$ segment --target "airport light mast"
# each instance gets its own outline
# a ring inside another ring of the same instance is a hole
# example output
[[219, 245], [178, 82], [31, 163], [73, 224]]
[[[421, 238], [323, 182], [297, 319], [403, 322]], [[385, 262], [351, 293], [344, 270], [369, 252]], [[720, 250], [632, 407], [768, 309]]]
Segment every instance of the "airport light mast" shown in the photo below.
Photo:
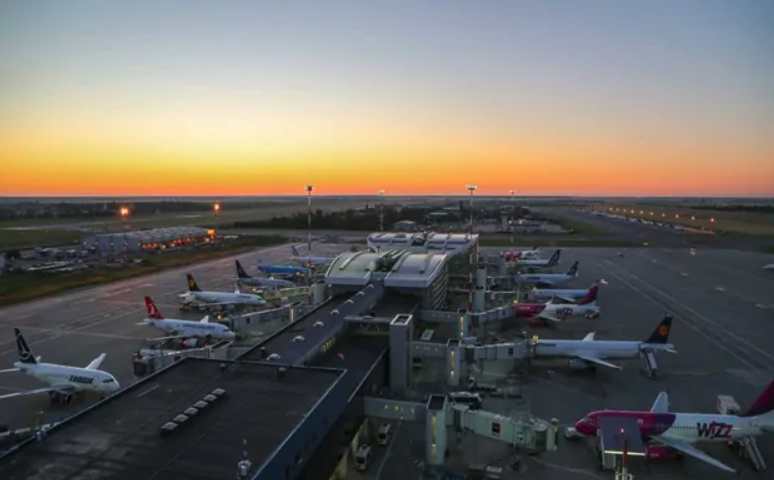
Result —
[[123, 247], [124, 255], [128, 255], [128, 239], [127, 235], [129, 226], [128, 222], [130, 215], [130, 211], [129, 207], [124, 206], [119, 208], [119, 214], [122, 221], [123, 233]]
[[[477, 252], [475, 248], [469, 247], [469, 264], [468, 287], [468, 304], [467, 311], [469, 315], [473, 313], [474, 291], [474, 276], [476, 268]], [[469, 206], [470, 214], [468, 230], [468, 236], [469, 242], [473, 237], [473, 223], [474, 219], [473, 212], [473, 196], [474, 192], [478, 187], [474, 184], [468, 184], [467, 188], [469, 192]], [[471, 321], [469, 317], [467, 321]]]
[[379, 227], [380, 233], [384, 231], [383, 205], [384, 200], [385, 190], [379, 190], [380, 201], [379, 206]]
[[516, 191], [513, 189], [509, 189], [510, 199], [510, 203], [509, 207], [510, 211], [508, 226], [510, 233], [510, 241], [512, 245], [514, 241], [514, 233], [513, 235], [514, 230], [513, 226], [514, 218], [514, 195]]
[[[308, 249], [307, 256], [312, 257], [312, 198], [313, 186], [308, 184], [305, 188], [307, 193], [308, 219]], [[313, 302], [312, 283], [313, 278], [311, 269], [312, 269], [311, 262], [307, 262], [307, 269], [308, 297], [308, 303], [310, 306]]]

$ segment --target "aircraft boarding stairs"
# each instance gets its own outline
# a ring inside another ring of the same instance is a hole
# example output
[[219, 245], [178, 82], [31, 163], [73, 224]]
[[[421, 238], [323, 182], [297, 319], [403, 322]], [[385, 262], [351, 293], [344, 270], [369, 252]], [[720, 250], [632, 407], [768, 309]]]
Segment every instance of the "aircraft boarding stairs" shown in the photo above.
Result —
[[644, 348], [640, 350], [640, 357], [643, 366], [642, 370], [647, 377], [652, 379], [658, 377], [658, 367], [655, 355], [652, 349], [648, 348]]
[[[756, 438], [749, 436], [729, 443], [730, 447], [737, 448], [740, 458], [749, 460], [755, 470], [759, 472], [763, 471], [767, 469], [767, 465], [758, 447]], [[738, 415], [741, 410], [738, 403], [733, 397], [725, 395], [718, 395], [717, 400], [717, 409], [720, 414], [725, 415]]]

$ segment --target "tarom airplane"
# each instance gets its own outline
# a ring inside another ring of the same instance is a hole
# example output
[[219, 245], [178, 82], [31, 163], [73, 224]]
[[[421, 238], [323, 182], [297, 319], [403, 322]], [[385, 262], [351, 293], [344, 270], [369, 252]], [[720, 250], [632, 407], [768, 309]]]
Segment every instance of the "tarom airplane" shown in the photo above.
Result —
[[[208, 338], [220, 340], [233, 340], [236, 335], [225, 325], [218, 323], [209, 323], [209, 316], [206, 316], [199, 321], [194, 321], [174, 319], [165, 319], [149, 295], [144, 297], [148, 316], [139, 324], [144, 325], [149, 325], [162, 331], [170, 336], [159, 338], [156, 340], [175, 339], [181, 339], [186, 340], [191, 339]], [[193, 344], [186, 344], [186, 346], [193, 346], [197, 343], [194, 340]]]
[[649, 337], [643, 341], [596, 340], [594, 331], [581, 340], [558, 340], [533, 338], [531, 342], [533, 353], [536, 358], [569, 358], [569, 367], [574, 368], [586, 368], [598, 365], [621, 370], [621, 366], [605, 361], [606, 360], [627, 360], [638, 359], [645, 350], [675, 352], [674, 345], [667, 343], [673, 317], [667, 316], [660, 323]]
[[236, 259], [235, 263], [237, 274], [237, 280], [241, 285], [266, 290], [273, 290], [287, 288], [292, 288], [297, 285], [291, 281], [279, 279], [270, 278], [254, 277], [247, 274], [240, 262]]
[[535, 268], [549, 268], [558, 265], [560, 259], [561, 253], [561, 249], [557, 249], [552, 256], [548, 259], [517, 259], [517, 264], [522, 267]]
[[298, 262], [304, 265], [321, 265], [323, 266], [331, 264], [335, 259], [335, 257], [331, 257], [315, 256], [307, 255], [305, 256], [301, 255], [295, 246], [291, 246], [291, 250], [293, 255], [293, 260]]
[[241, 293], [238, 289], [234, 292], [222, 292], [204, 291], [200, 288], [191, 274], [187, 274], [187, 278], [188, 292], [180, 295], [182, 302], [188, 305], [192, 304], [209, 307], [219, 307], [262, 306], [266, 305], [265, 299], [258, 294]]
[[535, 284], [539, 286], [550, 286], [566, 282], [575, 278], [578, 276], [578, 267], [579, 263], [577, 260], [566, 273], [529, 273], [516, 275], [514, 279], [518, 282], [521, 283]]
[[267, 275], [274, 276], [274, 275], [285, 276], [306, 276], [310, 269], [304, 267], [284, 265], [272, 265], [263, 263], [259, 257], [256, 262], [256, 268], [261, 272]]
[[546, 303], [514, 303], [514, 307], [516, 312], [516, 317], [530, 317], [530, 323], [537, 323], [538, 320], [542, 320], [546, 324], [549, 322], [561, 322], [571, 317], [576, 317], [583, 316], [587, 318], [595, 318], [599, 316], [600, 308], [596, 303], [598, 292], [598, 286], [594, 284], [589, 290], [584, 298], [576, 304], [570, 303], [553, 303], [550, 301]]
[[540, 253], [538, 245], [534, 245], [532, 249], [528, 250], [518, 251], [509, 251], [503, 252], [503, 256], [505, 260], [510, 262], [515, 261], [521, 259], [533, 259], [539, 257]]
[[650, 411], [610, 410], [597, 411], [590, 413], [576, 423], [575, 428], [579, 433], [590, 436], [596, 436], [600, 421], [602, 417], [621, 418], [635, 418], [640, 427], [640, 433], [644, 441], [665, 446], [708, 463], [726, 471], [736, 473], [736, 470], [726, 465], [693, 446], [693, 444], [706, 442], [725, 443], [751, 436], [774, 432], [774, 380], [759, 396], [747, 411], [739, 415], [688, 413], [673, 413], [669, 411], [668, 393], [662, 391], [656, 399]]
[[[554, 298], [571, 303], [574, 303], [586, 296], [586, 295], [591, 287], [588, 289], [541, 289], [533, 288], [530, 292], [531, 299], [542, 300]], [[595, 281], [593, 285], [607, 285], [607, 282], [603, 278]]]
[[69, 404], [76, 393], [92, 392], [104, 397], [120, 389], [120, 385], [114, 376], [107, 372], [99, 369], [106, 356], [104, 352], [84, 368], [59, 364], [41, 363], [41, 357], [35, 357], [19, 329], [14, 329], [19, 358], [12, 369], [0, 370], [0, 373], [21, 372], [39, 380], [49, 385], [48, 387], [2, 395], [0, 399], [4, 399], [36, 394], [48, 393], [52, 403]]

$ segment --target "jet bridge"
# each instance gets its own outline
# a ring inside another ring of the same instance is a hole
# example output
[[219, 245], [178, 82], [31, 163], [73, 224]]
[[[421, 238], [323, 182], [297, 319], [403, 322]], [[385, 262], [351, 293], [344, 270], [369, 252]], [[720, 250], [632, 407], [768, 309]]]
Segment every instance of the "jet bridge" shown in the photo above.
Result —
[[199, 348], [189, 348], [177, 350], [171, 349], [158, 349], [150, 348], [142, 349], [133, 356], [133, 371], [136, 377], [144, 377], [160, 370], [187, 357], [194, 357], [212, 359], [220, 359], [225, 360], [229, 358], [228, 351], [233, 342], [224, 340], [216, 343]]
[[515, 418], [501, 415], [483, 410], [472, 410], [466, 405], [452, 402], [445, 395], [432, 394], [426, 403], [409, 402], [371, 397], [364, 397], [365, 412], [369, 417], [408, 422], [425, 423], [426, 462], [430, 465], [440, 465], [444, 463], [448, 442], [447, 433], [450, 426], [453, 430], [456, 441], [460, 441], [462, 436], [468, 432], [500, 441], [531, 453], [550, 451], [557, 449], [558, 421], [554, 419], [549, 422], [529, 415], [521, 415]]

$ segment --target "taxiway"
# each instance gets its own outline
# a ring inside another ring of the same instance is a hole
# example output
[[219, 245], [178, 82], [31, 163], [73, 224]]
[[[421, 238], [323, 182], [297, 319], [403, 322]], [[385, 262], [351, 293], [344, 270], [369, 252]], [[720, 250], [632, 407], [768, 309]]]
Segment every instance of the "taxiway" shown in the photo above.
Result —
[[[185, 273], [192, 273], [202, 288], [227, 291], [234, 288], [234, 260], [240, 260], [250, 274], [258, 275], [254, 266], [257, 257], [268, 263], [290, 264], [290, 243], [257, 251], [144, 276], [0, 309], [0, 368], [10, 368], [18, 358], [13, 333], [14, 326], [21, 329], [35, 354], [42, 356], [44, 362], [84, 366], [103, 352], [108, 354], [101, 368], [114, 374], [123, 387], [136, 382], [132, 369], [131, 355], [141, 347], [145, 338], [158, 336], [158, 332], [138, 324], [145, 315], [144, 296], [151, 295], [163, 314], [180, 318], [196, 319], [202, 317], [199, 313], [180, 314], [176, 296], [185, 291]], [[46, 394], [2, 400], [0, 423], [16, 429], [36, 422], [49, 423], [68, 416], [89, 404], [91, 400], [79, 398], [67, 407], [51, 406]], [[7, 373], [0, 376], [0, 393], [4, 394], [41, 387], [40, 383], [19, 373]], [[315, 244], [314, 254], [334, 256], [348, 249], [349, 245]]]

